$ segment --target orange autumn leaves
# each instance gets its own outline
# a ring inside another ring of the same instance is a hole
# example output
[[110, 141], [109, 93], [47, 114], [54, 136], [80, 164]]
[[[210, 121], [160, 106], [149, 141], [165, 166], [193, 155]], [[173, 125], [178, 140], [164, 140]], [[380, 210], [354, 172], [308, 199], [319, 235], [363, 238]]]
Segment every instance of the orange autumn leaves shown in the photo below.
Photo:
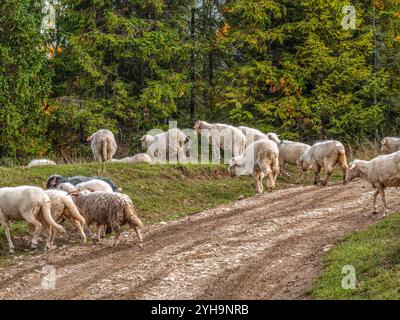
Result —
[[280, 78], [279, 81], [276, 82], [270, 79], [266, 79], [264, 82], [267, 87], [269, 92], [273, 94], [276, 93], [282, 93], [288, 96], [294, 93], [295, 93], [296, 97], [300, 97], [302, 93], [300, 88], [295, 90], [294, 91], [293, 85], [292, 87], [288, 79], [284, 78]]
[[229, 24], [228, 23], [224, 23], [224, 24], [216, 33], [216, 35], [217, 41], [222, 39], [223, 38], [227, 37], [231, 28]]

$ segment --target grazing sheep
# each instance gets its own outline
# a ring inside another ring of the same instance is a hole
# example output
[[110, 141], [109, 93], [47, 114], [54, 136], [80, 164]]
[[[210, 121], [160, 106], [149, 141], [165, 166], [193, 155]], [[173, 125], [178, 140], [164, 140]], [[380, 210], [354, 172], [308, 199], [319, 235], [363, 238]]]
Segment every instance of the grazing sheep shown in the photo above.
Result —
[[29, 168], [41, 166], [53, 166], [57, 164], [53, 161], [48, 159], [35, 159], [30, 162], [27, 167]]
[[97, 179], [93, 179], [88, 181], [77, 184], [75, 187], [79, 190], [99, 191], [108, 192], [112, 193], [114, 191], [113, 190], [109, 184], [102, 180]]
[[400, 138], [392, 137], [386, 137], [381, 140], [381, 152], [384, 154], [388, 154], [399, 151], [400, 149]]
[[55, 188], [61, 183], [65, 183], [67, 182], [75, 186], [76, 185], [80, 183], [89, 181], [94, 179], [101, 180], [109, 184], [114, 192], [123, 191], [116, 184], [109, 179], [104, 177], [87, 177], [83, 176], [65, 177], [58, 175], [53, 175], [49, 177], [48, 178], [46, 182], [46, 189], [50, 189]]
[[120, 159], [114, 159], [110, 162], [117, 163], [151, 163], [152, 161], [151, 157], [147, 154], [143, 153], [139, 153], [131, 157], [127, 157]]
[[214, 162], [220, 162], [220, 149], [224, 149], [224, 157], [225, 162], [244, 153], [246, 146], [246, 138], [240, 129], [229, 125], [216, 123], [215, 124], [211, 124], [205, 121], [197, 121], [194, 126], [194, 128], [198, 134], [205, 134], [212, 145], [212, 150], [213, 152], [212, 157]]
[[[343, 184], [347, 183], [346, 182], [346, 171], [348, 167], [346, 158], [346, 154], [344, 146], [339, 141], [329, 140], [331, 141], [318, 142], [313, 145], [305, 152], [304, 152], [300, 158], [300, 165], [303, 171], [308, 171], [311, 167], [314, 171], [315, 175], [314, 184], [318, 184], [325, 185], [327, 184], [332, 173], [333, 168], [337, 163], [341, 167], [343, 174]], [[320, 174], [322, 168], [326, 173], [326, 178], [323, 180], [320, 179]]]
[[180, 130], [175, 128], [172, 128], [165, 132], [160, 133], [154, 136], [148, 135], [150, 134], [144, 135], [141, 139], [143, 149], [147, 149], [147, 154], [153, 158], [162, 161], [173, 161], [186, 162], [186, 154], [187, 150], [190, 146], [190, 141], [189, 137]]
[[369, 161], [359, 160], [354, 160], [349, 166], [347, 173], [347, 183], [359, 177], [369, 182], [376, 190], [374, 194], [374, 213], [377, 213], [376, 200], [378, 194], [380, 194], [384, 205], [384, 214], [387, 215], [387, 205], [385, 197], [385, 188], [390, 187], [400, 187], [400, 151], [386, 155], [381, 155]]
[[279, 164], [282, 171], [286, 163], [297, 166], [300, 169], [301, 173], [299, 180], [303, 178], [304, 173], [301, 169], [300, 162], [300, 158], [302, 154], [310, 149], [310, 146], [306, 144], [298, 142], [294, 142], [286, 140], [282, 140], [278, 145], [279, 151]]
[[117, 150], [117, 145], [116, 141], [112, 132], [106, 129], [101, 129], [96, 132], [89, 137], [86, 141], [91, 141], [91, 147], [93, 154], [95, 162], [102, 162], [111, 161], [113, 157]]
[[102, 232], [105, 226], [110, 226], [116, 232], [114, 246], [116, 246], [119, 242], [122, 225], [127, 224], [133, 228], [138, 237], [140, 246], [142, 245], [143, 241], [140, 229], [142, 228], [142, 223], [137, 216], [131, 199], [126, 195], [119, 193], [95, 192], [84, 192], [76, 191], [71, 194], [80, 212], [85, 219], [88, 227], [95, 222], [97, 230], [97, 240], [100, 240]]
[[[51, 203], [51, 213], [54, 221], [59, 222], [63, 219], [69, 220], [78, 230], [82, 238], [83, 243], [86, 243], [87, 240], [83, 228], [86, 222], [84, 218], [80, 214], [72, 198], [66, 192], [59, 190], [49, 189], [44, 192], [49, 196]], [[57, 230], [49, 227], [50, 241], [50, 248], [54, 248], [54, 240], [56, 236]]]
[[[37, 248], [38, 241], [42, 228], [43, 224], [50, 226], [50, 228], [54, 228], [58, 231], [65, 233], [65, 229], [54, 221], [51, 214], [51, 204], [49, 196], [41, 189], [37, 187], [25, 186], [19, 186], [21, 187], [0, 188], [0, 223], [4, 229], [9, 247], [10, 253], [14, 253], [14, 247], [11, 239], [9, 223], [10, 220], [25, 220], [33, 233], [29, 242], [32, 248]], [[50, 234], [49, 234], [46, 245], [47, 248], [50, 248]]]
[[233, 177], [239, 175], [247, 175], [252, 174], [256, 187], [257, 193], [263, 193], [263, 185], [262, 181], [265, 175], [268, 177], [269, 182], [268, 191], [272, 191], [275, 187], [276, 178], [279, 172], [279, 150], [277, 146], [273, 141], [267, 140], [259, 140], [247, 147], [244, 154], [234, 158], [230, 161], [228, 170], [232, 178]]

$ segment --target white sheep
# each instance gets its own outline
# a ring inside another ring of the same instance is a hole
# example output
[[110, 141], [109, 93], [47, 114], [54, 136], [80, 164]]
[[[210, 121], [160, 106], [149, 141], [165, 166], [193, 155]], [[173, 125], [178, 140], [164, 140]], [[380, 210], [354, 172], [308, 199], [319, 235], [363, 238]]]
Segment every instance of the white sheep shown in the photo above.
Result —
[[106, 182], [102, 180], [97, 179], [93, 179], [85, 182], [82, 182], [76, 185], [75, 188], [79, 190], [99, 191], [108, 192], [112, 193], [113, 191], [112, 187]]
[[217, 123], [211, 124], [205, 121], [197, 121], [194, 126], [195, 131], [199, 134], [206, 136], [208, 141], [212, 143], [212, 156], [213, 162], [220, 162], [220, 149], [224, 149], [224, 162], [228, 162], [232, 157], [236, 157], [244, 153], [246, 146], [246, 138], [240, 129], [237, 128], [230, 125], [222, 124]]
[[247, 147], [243, 155], [235, 157], [230, 161], [228, 171], [232, 177], [240, 175], [248, 175], [252, 174], [256, 187], [257, 193], [263, 193], [263, 185], [262, 181], [265, 175], [268, 177], [268, 191], [272, 191], [275, 187], [276, 179], [279, 172], [279, 150], [275, 142], [265, 139], [264, 140], [260, 140], [253, 143]]
[[[347, 162], [345, 149], [343, 145], [339, 141], [332, 140], [328, 141], [320, 142], [314, 144], [308, 150], [304, 152], [300, 158], [300, 165], [303, 171], [308, 171], [311, 167], [315, 173], [314, 184], [318, 184], [325, 185], [327, 184], [334, 168], [337, 163], [342, 170], [343, 174], [343, 184], [347, 183], [346, 182], [346, 171], [348, 167]], [[323, 180], [320, 179], [320, 174], [322, 168], [326, 174], [326, 178]]]
[[[32, 248], [37, 248], [38, 241], [42, 228], [43, 224], [59, 231], [65, 233], [65, 229], [54, 221], [51, 214], [51, 204], [49, 196], [41, 189], [37, 187], [25, 186], [16, 187], [0, 188], [0, 223], [4, 229], [9, 247], [10, 253], [14, 253], [14, 247], [11, 239], [9, 223], [10, 220], [25, 220], [28, 224], [29, 228], [33, 233], [29, 242]], [[50, 243], [50, 233], [46, 243], [46, 248], [51, 248]]]
[[117, 163], [151, 163], [152, 161], [151, 157], [147, 154], [143, 153], [139, 153], [131, 157], [127, 157], [120, 159], [114, 159], [110, 162]]
[[54, 161], [47, 159], [35, 159], [30, 162], [27, 167], [29, 168], [41, 166], [53, 166], [57, 165]]
[[177, 162], [175, 161], [184, 162], [187, 160], [186, 153], [188, 146], [186, 145], [190, 144], [190, 140], [188, 136], [179, 129], [173, 128], [165, 132], [160, 133], [154, 136], [148, 135], [150, 134], [145, 135], [141, 138], [142, 146], [146, 151], [149, 156], [160, 161], [164, 161]]
[[386, 216], [388, 211], [385, 196], [385, 188], [390, 187], [400, 187], [400, 151], [391, 154], [378, 156], [369, 161], [359, 160], [354, 160], [349, 166], [347, 173], [347, 181], [349, 182], [359, 177], [369, 182], [376, 190], [373, 196], [374, 198], [374, 213], [377, 213], [376, 200], [378, 194], [380, 194], [384, 205], [384, 213]]
[[85, 218], [88, 228], [91, 224], [96, 223], [97, 233], [97, 240], [100, 240], [102, 234], [105, 227], [111, 227], [115, 232], [115, 239], [114, 246], [118, 245], [122, 226], [126, 224], [133, 228], [139, 240], [139, 244], [141, 247], [143, 240], [141, 233], [142, 223], [139, 218], [138, 218], [131, 200], [127, 195], [119, 193], [76, 191], [71, 194], [81, 214]]
[[55, 188], [57, 190], [63, 191], [69, 193], [77, 190], [77, 188], [75, 186], [68, 182], [66, 182], [58, 184]]
[[91, 147], [93, 154], [95, 162], [102, 162], [111, 161], [113, 157], [117, 150], [117, 145], [116, 141], [112, 132], [106, 129], [101, 129], [96, 132], [90, 136], [87, 140], [91, 142]]
[[[70, 221], [78, 230], [81, 236], [83, 243], [86, 243], [87, 240], [83, 228], [86, 222], [84, 218], [80, 214], [72, 198], [66, 192], [59, 190], [49, 189], [44, 192], [49, 196], [51, 203], [51, 213], [54, 221], [59, 222], [63, 219]], [[53, 248], [54, 240], [56, 236], [57, 230], [49, 227], [50, 241], [50, 247]]]
[[381, 140], [381, 152], [384, 154], [388, 154], [399, 151], [400, 149], [400, 138], [392, 137], [386, 137]]
[[304, 173], [301, 169], [300, 158], [304, 152], [308, 151], [311, 147], [309, 145], [302, 143], [285, 140], [278, 144], [279, 152], [279, 164], [282, 171], [286, 163], [297, 166], [301, 172], [299, 179], [300, 181], [303, 177]]

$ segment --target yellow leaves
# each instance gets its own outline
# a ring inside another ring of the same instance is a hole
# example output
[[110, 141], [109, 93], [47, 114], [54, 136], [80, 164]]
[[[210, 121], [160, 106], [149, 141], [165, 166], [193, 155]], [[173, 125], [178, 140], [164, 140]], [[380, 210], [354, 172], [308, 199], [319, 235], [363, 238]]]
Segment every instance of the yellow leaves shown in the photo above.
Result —
[[394, 16], [399, 17], [400, 17], [400, 10], [399, 12], [395, 12], [394, 15]]
[[54, 112], [56, 108], [56, 107], [49, 105], [48, 101], [46, 100], [40, 107], [46, 114], [50, 114]]
[[271, 79], [267, 79], [264, 81], [267, 86], [271, 84], [272, 82], [272, 80]]
[[373, 6], [374, 6], [379, 9], [383, 9], [385, 6], [384, 1], [382, 0], [373, 0], [372, 2]]
[[217, 40], [221, 39], [227, 36], [228, 36], [230, 29], [231, 28], [229, 24], [225, 23], [224, 24], [217, 32], [216, 35]]
[[400, 43], [400, 35], [398, 35], [395, 37], [395, 41], [399, 41]]
[[58, 54], [62, 53], [63, 49], [64, 48], [58, 47], [57, 49], [52, 46], [48, 46], [47, 48], [46, 46], [47, 55], [48, 59], [50, 59], [54, 58], [55, 54], [56, 51]]

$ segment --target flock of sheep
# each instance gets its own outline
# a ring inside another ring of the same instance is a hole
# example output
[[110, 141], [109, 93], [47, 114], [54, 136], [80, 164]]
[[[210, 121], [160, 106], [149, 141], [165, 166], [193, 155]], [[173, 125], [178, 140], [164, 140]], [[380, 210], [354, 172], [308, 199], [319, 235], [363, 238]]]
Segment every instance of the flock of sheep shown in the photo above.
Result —
[[[274, 189], [277, 177], [280, 172], [284, 173], [284, 167], [287, 163], [298, 167], [301, 173], [312, 169], [314, 173], [314, 184], [326, 185], [336, 164], [340, 167], [343, 173], [343, 184], [359, 177], [368, 181], [377, 190], [374, 194], [374, 212], [376, 212], [376, 196], [381, 193], [385, 215], [387, 211], [384, 189], [388, 187], [400, 187], [400, 138], [386, 137], [381, 142], [381, 150], [383, 154], [369, 161], [355, 159], [348, 167], [345, 148], [341, 142], [333, 140], [317, 142], [311, 146], [300, 142], [282, 140], [273, 132], [265, 134], [256, 129], [245, 127], [236, 127], [224, 124], [196, 121], [192, 135], [175, 128], [152, 135], [148, 134], [141, 138], [142, 146], [147, 152], [121, 159], [112, 159], [117, 150], [117, 143], [111, 131], [103, 129], [96, 132], [89, 138], [95, 162], [111, 162], [134, 163], [142, 162], [153, 163], [167, 161], [187, 162], [197, 158], [198, 145], [196, 143], [198, 134], [207, 143], [211, 143], [213, 161], [219, 163], [222, 149], [230, 176], [252, 175], [258, 194], [263, 192], [263, 179], [267, 176], [269, 192]], [[26, 220], [30, 235], [28, 243], [32, 248], [37, 248], [39, 238], [43, 229], [47, 230], [46, 248], [52, 250], [57, 232], [66, 232], [59, 222], [66, 220], [76, 227], [84, 243], [88, 240], [84, 228], [96, 224], [96, 236], [88, 229], [98, 242], [104, 234], [115, 231], [114, 245], [118, 245], [122, 226], [128, 225], [135, 231], [141, 247], [143, 241], [141, 233], [142, 224], [136, 213], [131, 199], [114, 183], [110, 179], [102, 177], [88, 177], [78, 176], [67, 178], [57, 175], [52, 175], [47, 180], [45, 189], [29, 186], [6, 188], [0, 188], [0, 224], [4, 228], [10, 252], [14, 253], [14, 247], [11, 239], [9, 221], [14, 220]], [[36, 159], [27, 166], [56, 165], [49, 159]], [[326, 177], [321, 179], [320, 174], [323, 169]], [[201, 150], [209, 152], [209, 144]]]

